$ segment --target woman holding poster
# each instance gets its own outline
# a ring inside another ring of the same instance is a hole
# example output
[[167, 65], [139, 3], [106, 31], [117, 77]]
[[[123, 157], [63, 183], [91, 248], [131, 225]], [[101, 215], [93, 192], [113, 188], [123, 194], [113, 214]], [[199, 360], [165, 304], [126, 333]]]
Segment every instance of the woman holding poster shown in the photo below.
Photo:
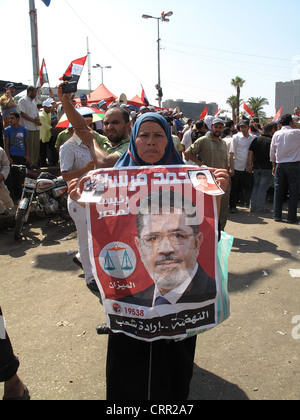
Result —
[[[135, 124], [129, 149], [118, 161], [115, 168], [100, 170], [99, 174], [107, 173], [108, 185], [98, 203], [87, 204], [94, 271], [98, 281], [110, 328], [107, 355], [107, 400], [184, 400], [188, 398], [190, 382], [192, 377], [196, 338], [188, 333], [197, 334], [202, 327], [216, 326], [216, 295], [219, 291], [215, 267], [215, 239], [217, 235], [217, 219], [215, 199], [210, 196], [203, 198], [203, 194], [192, 187], [182, 160], [175, 150], [168, 124], [164, 118], [155, 113], [148, 113], [140, 117]], [[228, 181], [227, 171], [217, 170], [213, 174], [223, 190], [227, 188]], [[77, 199], [82, 190], [82, 184], [78, 190], [75, 180], [70, 186], [70, 194]], [[169, 218], [165, 217], [164, 206], [152, 201], [155, 195], [160, 197], [158, 201], [167, 203]], [[178, 271], [182, 272], [183, 276], [177, 276], [175, 285], [169, 286]], [[201, 195], [200, 206], [194, 204]], [[203, 248], [202, 241], [211, 238]], [[196, 303], [195, 296], [202, 296]], [[168, 302], [160, 300], [168, 296]], [[210, 268], [207, 260], [211, 260]]]

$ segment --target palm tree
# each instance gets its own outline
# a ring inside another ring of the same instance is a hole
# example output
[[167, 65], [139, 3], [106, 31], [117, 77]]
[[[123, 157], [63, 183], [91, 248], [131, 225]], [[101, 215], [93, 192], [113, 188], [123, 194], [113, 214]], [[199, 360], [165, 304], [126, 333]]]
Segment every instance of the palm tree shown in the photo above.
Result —
[[239, 121], [240, 111], [240, 90], [243, 86], [246, 81], [241, 78], [242, 77], [237, 76], [236, 78], [231, 80], [231, 85], [235, 87], [237, 92], [236, 98], [237, 98], [236, 114], [237, 118], [237, 124]]
[[269, 101], [265, 98], [261, 97], [252, 97], [248, 99], [248, 104], [251, 109], [255, 114], [255, 116], [259, 117], [260, 118], [264, 118], [266, 117], [266, 113], [262, 110], [265, 105], [269, 105]]
[[[236, 117], [237, 101], [237, 97], [234, 95], [233, 95], [229, 97], [226, 102], [231, 108], [232, 110], [232, 119], [236, 125]], [[240, 105], [242, 101], [242, 99], [241, 98], [240, 101]]]

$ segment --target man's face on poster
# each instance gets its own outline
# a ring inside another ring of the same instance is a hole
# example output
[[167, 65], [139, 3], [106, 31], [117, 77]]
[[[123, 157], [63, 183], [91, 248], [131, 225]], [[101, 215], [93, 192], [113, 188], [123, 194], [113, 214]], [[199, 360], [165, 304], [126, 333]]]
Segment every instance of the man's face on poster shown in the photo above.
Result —
[[195, 268], [203, 237], [202, 233], [195, 233], [191, 226], [186, 224], [186, 215], [184, 212], [180, 214], [152, 215], [143, 215], [143, 228], [139, 237], [135, 238], [136, 244], [140, 254], [143, 263], [150, 276], [157, 285], [161, 293], [164, 294], [180, 285], [186, 280], [191, 278], [191, 274]]
[[198, 174], [197, 177], [197, 179], [200, 185], [204, 187], [207, 187], [208, 185], [207, 179], [205, 175], [203, 174]]

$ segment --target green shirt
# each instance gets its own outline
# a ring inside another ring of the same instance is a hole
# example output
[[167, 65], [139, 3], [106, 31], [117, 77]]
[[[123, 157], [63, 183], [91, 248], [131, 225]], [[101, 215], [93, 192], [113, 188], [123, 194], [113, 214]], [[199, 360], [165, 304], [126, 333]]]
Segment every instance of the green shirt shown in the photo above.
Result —
[[68, 129], [65, 130], [59, 133], [56, 142], [55, 147], [58, 149], [68, 140], [73, 136], [73, 131], [71, 131]]
[[221, 139], [217, 140], [210, 134], [205, 136], [198, 139], [188, 148], [186, 152], [191, 153], [194, 157], [199, 156], [203, 163], [203, 164], [213, 168], [228, 169], [228, 158], [226, 142]]
[[102, 150], [109, 154], [113, 154], [114, 153], [120, 157], [124, 154], [123, 153], [127, 151], [129, 145], [130, 139], [131, 138], [123, 139], [121, 142], [114, 146], [112, 146], [112, 144], [107, 137], [104, 136], [97, 133], [96, 132], [95, 138], [97, 143]]
[[40, 140], [44, 143], [46, 143], [50, 141], [51, 137], [51, 128], [52, 130], [51, 121], [51, 112], [47, 113], [46, 112], [44, 109], [40, 115], [40, 120], [42, 125], [40, 128]]

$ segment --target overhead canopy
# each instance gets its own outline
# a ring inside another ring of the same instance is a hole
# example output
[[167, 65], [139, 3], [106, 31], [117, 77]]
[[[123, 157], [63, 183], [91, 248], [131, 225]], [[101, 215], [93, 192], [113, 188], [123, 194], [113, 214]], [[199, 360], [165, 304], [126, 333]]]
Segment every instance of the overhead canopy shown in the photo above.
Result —
[[109, 103], [117, 99], [117, 96], [116, 96], [107, 89], [104, 84], [102, 84], [92, 92], [91, 93], [90, 95], [87, 95], [88, 100], [88, 104], [94, 103], [98, 103], [99, 101], [104, 100], [108, 103]]
[[27, 89], [28, 85], [25, 85], [21, 83], [15, 83], [16, 82], [6, 81], [0, 80], [0, 94], [1, 94], [6, 92], [5, 85], [8, 83], [14, 83], [15, 86], [15, 95], [17, 95], [21, 92]]

